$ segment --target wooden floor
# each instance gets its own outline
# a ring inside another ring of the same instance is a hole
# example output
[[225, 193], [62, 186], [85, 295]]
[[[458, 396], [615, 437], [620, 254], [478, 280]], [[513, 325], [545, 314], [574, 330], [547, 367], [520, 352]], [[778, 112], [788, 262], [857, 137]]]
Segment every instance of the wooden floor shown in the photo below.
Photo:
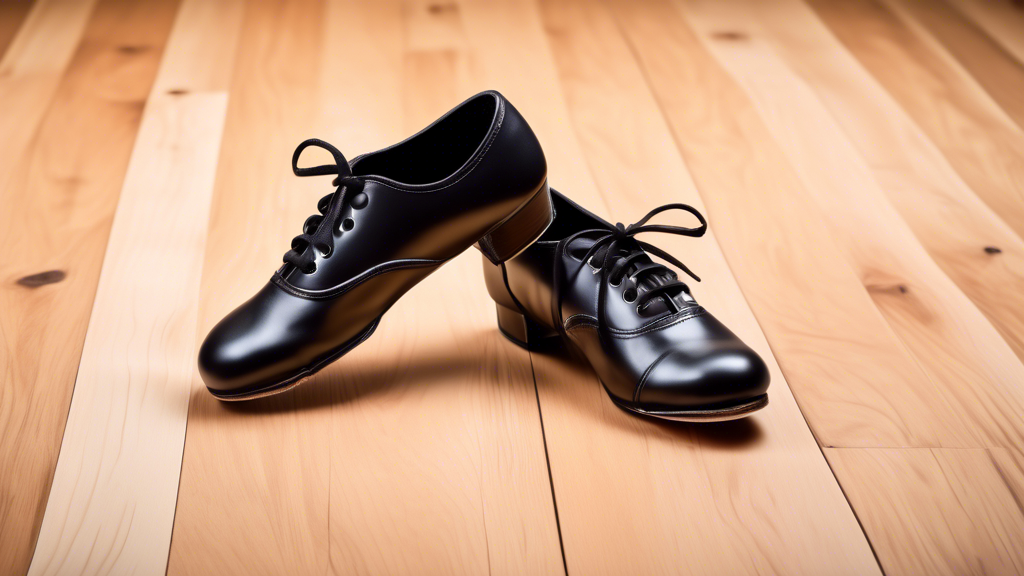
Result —
[[[0, 2], [0, 575], [115, 574], [1010, 574], [1024, 571], [1024, 7], [1010, 0], [40, 0]], [[769, 408], [746, 420], [708, 426], [638, 420], [615, 408], [590, 370], [565, 351], [527, 354], [498, 335], [475, 250], [459, 257], [404, 297], [371, 339], [294, 392], [244, 404], [222, 404], [207, 394], [195, 370], [196, 345], [217, 321], [264, 284], [329, 182], [291, 177], [289, 158], [299, 140], [320, 136], [351, 156], [399, 141], [477, 90], [501, 90], [528, 119], [546, 148], [552, 185], [611, 221], [633, 222], [660, 203], [687, 202], [707, 214], [713, 231], [701, 239], [655, 239], [705, 278], [694, 294], [766, 359], [773, 374]]]

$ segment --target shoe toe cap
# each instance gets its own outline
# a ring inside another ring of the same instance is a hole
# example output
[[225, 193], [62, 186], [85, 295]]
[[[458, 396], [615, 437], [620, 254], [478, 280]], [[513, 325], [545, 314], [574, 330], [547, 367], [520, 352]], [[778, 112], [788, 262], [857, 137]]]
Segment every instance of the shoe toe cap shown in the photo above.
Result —
[[215, 327], [207, 337], [200, 348], [198, 359], [200, 373], [204, 382], [210, 390], [216, 393], [226, 393], [243, 390], [258, 385], [266, 376], [269, 355], [262, 354], [268, 343], [258, 341], [238, 328], [238, 323], [229, 316]]
[[757, 353], [737, 340], [710, 344], [697, 351], [683, 349], [671, 351], [660, 358], [648, 371], [638, 390], [637, 400], [641, 403], [671, 409], [681, 409], [738, 403], [764, 395], [767, 391], [770, 379], [767, 366]]
[[272, 385], [286, 378], [300, 366], [302, 358], [298, 353], [302, 340], [274, 319], [273, 315], [267, 313], [263, 303], [255, 299], [239, 307], [215, 326], [201, 345], [198, 356], [199, 370], [205, 384], [216, 395], [244, 394], [249, 391]]

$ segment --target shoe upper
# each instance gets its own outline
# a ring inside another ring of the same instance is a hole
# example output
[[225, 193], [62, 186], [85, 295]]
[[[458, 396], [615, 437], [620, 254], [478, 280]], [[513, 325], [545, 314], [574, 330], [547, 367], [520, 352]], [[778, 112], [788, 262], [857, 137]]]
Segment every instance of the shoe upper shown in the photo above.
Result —
[[[694, 299], [687, 285], [679, 281], [677, 273], [649, 258], [650, 251], [692, 275], [681, 262], [633, 236], [645, 232], [665, 232], [699, 237], [707, 229], [702, 217], [687, 205], [671, 205], [657, 209], [633, 226], [612, 225], [552, 190], [555, 220], [541, 239], [516, 257], [499, 266], [484, 262], [488, 290], [499, 305], [519, 311], [532, 321], [556, 331], [582, 351], [609, 392], [618, 401], [660, 412], [742, 402], [765, 394], [769, 383], [768, 369], [762, 359]], [[686, 210], [701, 219], [699, 229], [646, 224], [653, 215], [669, 209]]]
[[[318, 202], [318, 214], [309, 218], [285, 255], [285, 263], [256, 295], [229, 314], [211, 331], [200, 349], [199, 366], [204, 382], [218, 395], [242, 394], [298, 376], [337, 354], [340, 347], [369, 335], [380, 316], [407, 290], [474, 243], [533, 196], [546, 182], [546, 163], [539, 142], [519, 112], [498, 92], [488, 91], [472, 97], [417, 134], [396, 145], [347, 161], [340, 151], [320, 140], [303, 141], [292, 159], [296, 176], [336, 175], [333, 191]], [[325, 148], [335, 156], [334, 165], [299, 168], [299, 155], [309, 146]]]

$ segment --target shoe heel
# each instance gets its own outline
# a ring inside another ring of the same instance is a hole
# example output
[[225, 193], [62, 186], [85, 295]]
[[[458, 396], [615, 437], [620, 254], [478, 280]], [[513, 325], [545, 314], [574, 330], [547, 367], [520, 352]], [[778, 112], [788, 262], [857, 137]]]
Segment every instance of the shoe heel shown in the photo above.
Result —
[[546, 230], [553, 220], [553, 212], [549, 188], [546, 180], [540, 190], [514, 213], [496, 226], [477, 242], [476, 247], [494, 264], [499, 264], [516, 256], [540, 237]]
[[496, 303], [497, 319], [499, 330], [503, 335], [514, 343], [529, 350], [532, 344], [536, 344], [541, 340], [558, 335], [548, 328], [540, 325], [527, 318], [519, 312]]

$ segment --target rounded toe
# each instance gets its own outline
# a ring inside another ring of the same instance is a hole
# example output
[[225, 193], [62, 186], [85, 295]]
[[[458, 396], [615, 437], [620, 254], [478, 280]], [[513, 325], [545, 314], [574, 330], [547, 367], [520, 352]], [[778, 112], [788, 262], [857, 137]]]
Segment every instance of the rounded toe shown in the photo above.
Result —
[[201, 376], [208, 389], [214, 393], [228, 393], [254, 385], [254, 361], [259, 358], [245, 347], [222, 323], [217, 325], [205, 339], [199, 350], [198, 363]]
[[200, 374], [209, 391], [219, 397], [243, 396], [273, 385], [286, 378], [290, 369], [288, 343], [279, 331], [263, 330], [253, 324], [252, 316], [242, 307], [221, 321], [206, 338], [200, 348], [198, 358]]
[[664, 355], [648, 371], [646, 377], [639, 386], [636, 401], [655, 410], [684, 410], [741, 404], [766, 394], [770, 379], [767, 366], [758, 354], [740, 342], [723, 342], [696, 353], [686, 350], [675, 350]]

